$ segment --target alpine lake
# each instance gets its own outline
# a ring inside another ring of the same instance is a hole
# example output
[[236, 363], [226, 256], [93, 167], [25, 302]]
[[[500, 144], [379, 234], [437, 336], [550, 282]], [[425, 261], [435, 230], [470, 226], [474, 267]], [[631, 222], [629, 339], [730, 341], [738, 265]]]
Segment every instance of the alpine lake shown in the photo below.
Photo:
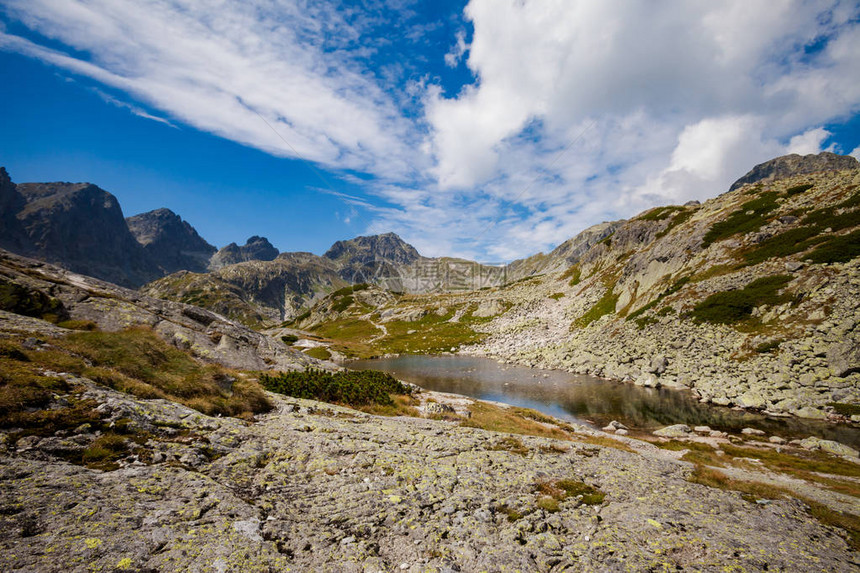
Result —
[[856, 425], [836, 424], [823, 421], [771, 416], [756, 412], [702, 403], [689, 391], [661, 388], [650, 388], [588, 376], [500, 363], [490, 359], [464, 356], [402, 355], [396, 357], [354, 361], [343, 364], [351, 369], [384, 371], [403, 381], [415, 384], [427, 390], [464, 395], [473, 398], [532, 409], [565, 421], [587, 424], [599, 428], [615, 420], [625, 425], [633, 432], [650, 432], [668, 425], [708, 426], [715, 430], [738, 434], [744, 428], [753, 428], [788, 439], [803, 438], [811, 436], [832, 440], [860, 449], [860, 429]]

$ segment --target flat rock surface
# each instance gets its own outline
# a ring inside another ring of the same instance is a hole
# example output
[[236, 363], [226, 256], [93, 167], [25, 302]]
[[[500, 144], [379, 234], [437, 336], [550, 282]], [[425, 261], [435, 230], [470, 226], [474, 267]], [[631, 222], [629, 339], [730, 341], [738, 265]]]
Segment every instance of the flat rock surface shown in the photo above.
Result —
[[[856, 571], [860, 559], [835, 529], [824, 527], [809, 516], [801, 502], [785, 499], [761, 505], [744, 501], [738, 493], [712, 489], [686, 481], [691, 466], [648, 451], [634, 453], [589, 444], [520, 436], [527, 451], [523, 456], [499, 447], [506, 435], [426, 419], [378, 417], [314, 402], [273, 397], [278, 408], [252, 424], [229, 418], [212, 418], [162, 400], [142, 401], [92, 385], [88, 394], [103, 404], [102, 411], [129, 418], [142, 427], [182, 429], [188, 439], [147, 442], [153, 456], [107, 473], [49, 458], [33, 443], [30, 449], [0, 450], [0, 571], [92, 571], [616, 571], [681, 570], [714, 571]], [[535, 484], [563, 479], [583, 482], [607, 494], [599, 505], [583, 505], [576, 497], [560, 501], [557, 513], [540, 509]]]

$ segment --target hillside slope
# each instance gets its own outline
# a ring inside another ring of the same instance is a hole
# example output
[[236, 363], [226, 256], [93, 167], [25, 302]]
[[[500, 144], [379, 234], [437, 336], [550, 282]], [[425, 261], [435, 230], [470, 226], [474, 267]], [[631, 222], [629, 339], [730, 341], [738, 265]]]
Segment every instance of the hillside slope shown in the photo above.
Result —
[[630, 381], [641, 385], [689, 388], [704, 401], [817, 418], [854, 414], [860, 402], [860, 201], [860, 170], [855, 160], [852, 169], [796, 175], [746, 185], [699, 205], [659, 207], [605, 228], [605, 237], [578, 254], [576, 265], [497, 288], [459, 294], [410, 296], [382, 300], [375, 308], [368, 297], [323, 301], [296, 325], [330, 337], [339, 351], [365, 356], [390, 352], [436, 352], [453, 350], [525, 364]]

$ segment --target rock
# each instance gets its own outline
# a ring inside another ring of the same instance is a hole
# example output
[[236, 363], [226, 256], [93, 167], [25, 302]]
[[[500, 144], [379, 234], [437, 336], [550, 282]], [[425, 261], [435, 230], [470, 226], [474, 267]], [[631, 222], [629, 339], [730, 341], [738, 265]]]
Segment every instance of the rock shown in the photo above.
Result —
[[636, 378], [634, 384], [638, 386], [650, 387], [659, 388], [661, 384], [657, 377], [652, 373], [645, 373]]
[[699, 425], [701, 426], [695, 426], [692, 430], [698, 433], [708, 433], [712, 432], [712, 430], [709, 426], [703, 425]]
[[668, 426], [653, 432], [654, 435], [665, 437], [687, 437], [691, 432], [690, 427], [685, 424], [677, 424], [675, 425]]
[[713, 430], [709, 432], [709, 437], [716, 438], [727, 438], [728, 434], [725, 432], [714, 430]]
[[765, 435], [765, 432], [761, 430], [747, 427], [747, 428], [742, 428], [741, 433], [747, 435], [753, 435], [760, 436]]
[[850, 340], [845, 342], [831, 345], [827, 352], [827, 358], [828, 364], [835, 377], [845, 377], [854, 372], [860, 372], [860, 345]]
[[496, 299], [491, 299], [489, 300], [485, 300], [480, 302], [477, 309], [472, 314], [472, 316], [481, 318], [492, 317], [502, 313], [506, 309], [502, 302]]
[[668, 360], [664, 355], [659, 355], [654, 357], [651, 361], [650, 366], [647, 372], [659, 375], [664, 373], [668, 365]]
[[856, 457], [860, 456], [860, 452], [852, 447], [830, 440], [825, 440], [814, 437], [810, 437], [800, 441], [800, 446], [809, 450], [822, 450], [836, 455], [850, 457]]
[[762, 409], [766, 407], [767, 402], [761, 392], [753, 390], [749, 390], [736, 398], [735, 403], [739, 406], [745, 408], [758, 409]]
[[628, 435], [629, 433], [630, 432], [626, 429], [622, 428], [618, 428], [615, 432], [616, 435]]
[[429, 402], [424, 405], [424, 409], [425, 413], [430, 414], [445, 414], [454, 413], [455, 409], [451, 406], [447, 404], [436, 402]]
[[770, 443], [781, 444], [785, 444], [786, 440], [785, 439], [778, 436], [770, 436], [768, 440]]
[[803, 407], [791, 412], [796, 416], [801, 418], [818, 419], [827, 419], [827, 414], [823, 411], [819, 409], [810, 407]]
[[779, 157], [755, 166], [752, 170], [733, 183], [729, 190], [733, 191], [745, 185], [760, 182], [770, 182], [798, 175], [826, 171], [853, 170], [860, 169], [860, 163], [854, 157], [839, 155], [827, 152], [801, 156], [797, 154], [791, 154]]

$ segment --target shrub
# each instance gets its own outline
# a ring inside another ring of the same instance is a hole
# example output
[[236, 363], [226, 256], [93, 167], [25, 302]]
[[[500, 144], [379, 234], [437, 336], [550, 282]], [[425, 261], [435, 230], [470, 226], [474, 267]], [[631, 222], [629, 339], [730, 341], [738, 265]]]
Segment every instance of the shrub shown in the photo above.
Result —
[[263, 374], [260, 378], [261, 385], [270, 391], [294, 397], [355, 406], [376, 404], [383, 405], [394, 405], [391, 394], [404, 395], [411, 395], [411, 389], [394, 378], [389, 374], [373, 370], [329, 372], [315, 369], [309, 369], [302, 372], [285, 372], [274, 375]]
[[704, 236], [702, 245], [704, 249], [714, 243], [739, 233], [748, 233], [758, 230], [767, 220], [767, 215], [779, 205], [776, 201], [778, 195], [775, 191], [763, 193], [757, 198], [745, 203], [737, 210], [731, 213], [725, 220], [715, 223]]
[[581, 268], [577, 265], [572, 265], [560, 278], [560, 280], [569, 280], [569, 286], [575, 286], [580, 283], [581, 279]]
[[639, 220], [648, 221], [661, 221], [666, 219], [678, 211], [684, 211], [685, 208], [681, 206], [665, 206], [663, 207], [657, 207], [638, 217]]
[[816, 263], [835, 263], [846, 262], [860, 256], [860, 230], [856, 230], [849, 234], [833, 237], [810, 252], [806, 257]]
[[779, 296], [777, 292], [790, 282], [792, 277], [788, 275], [775, 275], [768, 277], [764, 277], [753, 281], [740, 290], [729, 291], [712, 294], [693, 308], [692, 315], [694, 321], [727, 324], [731, 324], [744, 320], [749, 317], [755, 307], [763, 305], [772, 305], [787, 301], [786, 295]]
[[595, 304], [591, 309], [575, 321], [574, 326], [582, 328], [586, 327], [603, 316], [614, 313], [620, 295], [614, 294], [613, 289], [609, 288], [599, 300]]
[[293, 344], [299, 340], [299, 337], [295, 335], [291, 334], [286, 334], [288, 335], [283, 335], [280, 337], [283, 342], [288, 345], [292, 345]]
[[804, 192], [810, 189], [815, 185], [812, 184], [802, 184], [788, 188], [785, 192], [785, 197], [790, 197]]

